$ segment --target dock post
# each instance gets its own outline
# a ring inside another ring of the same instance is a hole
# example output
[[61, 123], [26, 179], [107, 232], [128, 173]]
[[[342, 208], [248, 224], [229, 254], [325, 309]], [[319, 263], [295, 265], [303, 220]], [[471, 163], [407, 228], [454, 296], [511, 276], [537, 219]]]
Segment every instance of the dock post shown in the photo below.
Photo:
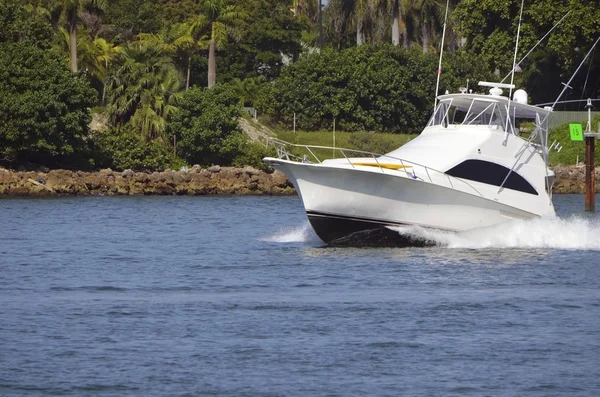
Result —
[[584, 134], [586, 150], [585, 155], [585, 212], [595, 212], [595, 140], [598, 134], [591, 132], [591, 116], [592, 102], [589, 98], [586, 107], [588, 111], [588, 121], [586, 130]]

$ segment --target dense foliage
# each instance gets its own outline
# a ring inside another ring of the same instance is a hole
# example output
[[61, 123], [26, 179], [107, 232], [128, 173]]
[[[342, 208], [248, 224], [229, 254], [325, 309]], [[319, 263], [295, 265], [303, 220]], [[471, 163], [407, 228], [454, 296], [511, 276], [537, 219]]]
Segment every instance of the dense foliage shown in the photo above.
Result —
[[139, 134], [136, 129], [129, 125], [123, 127], [102, 129], [93, 133], [91, 139], [93, 150], [93, 159], [95, 167], [108, 168], [119, 170], [131, 169], [135, 171], [144, 171], [163, 170], [169, 168], [175, 168], [183, 164], [173, 153], [173, 149], [164, 144], [164, 142], [156, 140], [148, 142], [140, 138]]
[[[338, 52], [330, 50], [305, 56], [284, 70], [281, 76], [266, 88], [258, 107], [275, 119], [291, 128], [295, 113], [296, 125], [299, 129], [331, 128], [334, 118], [338, 129], [350, 131], [362, 130], [416, 133], [422, 129], [432, 111], [435, 86], [435, 77], [437, 69], [437, 58], [415, 50], [407, 51], [400, 47], [385, 45], [374, 48], [367, 46], [355, 47]], [[441, 93], [447, 88], [456, 92], [460, 86], [465, 86], [467, 77], [486, 79], [486, 73], [481, 71], [477, 59], [461, 52], [446, 58], [444, 69], [448, 71], [444, 76]]]
[[[560, 82], [567, 82], [599, 35], [600, 29], [600, 0], [531, 0], [524, 3], [520, 43], [517, 61], [523, 58], [545, 34], [555, 27], [551, 34], [520, 66], [523, 72], [516, 75], [517, 85], [526, 87], [531, 94], [534, 103], [548, 102], [554, 100], [563, 87]], [[509, 0], [461, 0], [452, 16], [457, 30], [466, 42], [466, 47], [470, 52], [480, 54], [489, 70], [498, 70], [501, 76], [507, 75], [512, 69], [516, 32], [519, 20], [520, 2]], [[578, 74], [572, 84], [573, 90], [567, 92], [567, 99], [578, 99], [582, 97], [597, 97], [600, 93], [600, 51], [595, 51], [594, 56], [587, 62], [585, 70]]]
[[211, 165], [216, 164], [228, 165], [232, 164], [235, 158], [241, 154], [245, 139], [243, 134], [238, 125], [237, 118], [241, 116], [241, 109], [238, 101], [227, 87], [222, 85], [216, 85], [212, 89], [195, 87], [186, 92], [182, 97], [179, 103], [179, 111], [169, 126], [171, 133], [176, 136], [178, 154], [186, 161], [191, 164]]
[[31, 46], [26, 43], [0, 43], [0, 127], [0, 161], [20, 164], [35, 163], [53, 166], [84, 166], [79, 156], [86, 147], [85, 139], [91, 118], [89, 110], [97, 101], [96, 94], [85, 78], [71, 73], [64, 62], [54, 54]]
[[[445, 10], [446, 0], [328, 0], [320, 14], [317, 0], [0, 0], [1, 86], [0, 162], [14, 166], [26, 163], [80, 167], [84, 164], [139, 169], [165, 168], [181, 162], [208, 164], [260, 164], [261, 146], [248, 143], [236, 124], [240, 106], [256, 106], [263, 121], [290, 128], [296, 115], [297, 129], [333, 128], [355, 131], [419, 132], [432, 109]], [[515, 83], [529, 92], [533, 103], [553, 101], [594, 43], [600, 30], [600, 0], [533, 0], [525, 2], [517, 60], [562, 19], [562, 23], [520, 64]], [[511, 70], [521, 2], [516, 0], [451, 0], [439, 94], [465, 87], [474, 88], [477, 80], [499, 80]], [[600, 51], [595, 51], [583, 66], [562, 100], [600, 96]], [[99, 132], [89, 134], [90, 107], [107, 116], [108, 124]], [[178, 142], [177, 157], [172, 154], [173, 134]], [[215, 85], [214, 92], [203, 88]], [[582, 109], [578, 102], [571, 109]]]

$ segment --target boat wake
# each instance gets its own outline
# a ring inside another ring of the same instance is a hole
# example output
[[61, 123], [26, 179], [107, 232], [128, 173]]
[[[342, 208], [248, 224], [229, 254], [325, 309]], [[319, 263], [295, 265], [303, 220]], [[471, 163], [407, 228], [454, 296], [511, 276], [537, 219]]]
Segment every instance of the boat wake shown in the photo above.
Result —
[[491, 227], [456, 233], [439, 231], [415, 226], [397, 227], [388, 227], [392, 230], [415, 241], [419, 241], [424, 245], [428, 245], [452, 248], [481, 249], [488, 248], [536, 248], [569, 249], [600, 250], [600, 219], [586, 219], [574, 217], [564, 219], [559, 218], [549, 219], [539, 219], [523, 221], [514, 221]]
[[314, 232], [308, 221], [299, 226], [292, 228], [282, 229], [272, 235], [261, 238], [262, 241], [280, 243], [296, 243], [317, 242], [321, 242]]

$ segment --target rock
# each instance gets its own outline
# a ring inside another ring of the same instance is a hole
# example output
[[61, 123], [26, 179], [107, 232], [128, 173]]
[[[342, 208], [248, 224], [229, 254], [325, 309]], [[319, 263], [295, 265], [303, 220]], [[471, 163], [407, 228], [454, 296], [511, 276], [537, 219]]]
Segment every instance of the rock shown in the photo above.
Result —
[[9, 196], [90, 195], [185, 195], [229, 194], [246, 195], [244, 194], [262, 195], [283, 194], [287, 195], [295, 193], [285, 176], [279, 172], [267, 173], [251, 167], [239, 168], [214, 166], [207, 170], [195, 165], [189, 172], [168, 170], [151, 174], [129, 170], [118, 172], [108, 169], [92, 172], [61, 170], [51, 170], [47, 173], [28, 171], [21, 172], [0, 168], [0, 196]]
[[283, 187], [288, 186], [288, 182], [289, 183], [287, 178], [284, 174], [279, 171], [276, 171], [271, 174], [271, 178], [273, 182], [276, 186]]
[[260, 175], [261, 171], [251, 166], [246, 166], [243, 168], [243, 172], [244, 172], [250, 176]]
[[113, 175], [114, 173], [113, 169], [107, 168], [99, 171], [99, 174], [106, 175]]

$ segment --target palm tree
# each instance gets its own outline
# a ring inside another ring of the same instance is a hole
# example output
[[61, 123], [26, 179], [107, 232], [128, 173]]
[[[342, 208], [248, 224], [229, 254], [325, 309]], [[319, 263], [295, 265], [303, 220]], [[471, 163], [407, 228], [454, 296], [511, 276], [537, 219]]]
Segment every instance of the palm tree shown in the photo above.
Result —
[[[81, 70], [98, 80], [102, 85], [102, 98], [101, 103], [103, 107], [105, 103], [106, 85], [107, 72], [110, 62], [119, 54], [120, 48], [108, 42], [101, 37], [97, 37], [91, 42], [87, 31], [83, 30], [77, 38], [77, 62]], [[57, 51], [67, 54], [71, 53], [70, 35], [68, 31], [62, 27], [58, 28], [58, 39], [53, 46]], [[71, 58], [67, 57], [70, 68], [72, 64]]]
[[93, 56], [99, 66], [96, 76], [102, 83], [103, 88], [102, 93], [101, 105], [105, 106], [106, 89], [108, 70], [110, 62], [114, 60], [120, 52], [121, 47], [115, 46], [104, 39], [99, 37], [97, 37], [92, 43]]
[[243, 80], [236, 78], [230, 82], [230, 86], [234, 94], [239, 100], [242, 107], [247, 106], [252, 106], [256, 100], [261, 84], [263, 84], [265, 80], [259, 76], [254, 78], [247, 78]]
[[181, 76], [177, 71], [170, 57], [165, 55], [162, 48], [154, 44], [136, 44], [121, 49], [117, 69], [111, 73], [107, 90], [108, 103], [107, 112], [112, 122], [116, 125], [123, 125], [130, 121], [134, 127], [139, 129], [141, 137], [147, 141], [163, 137], [167, 122], [170, 117], [177, 109], [176, 105], [178, 100], [181, 86]]
[[313, 22], [318, 14], [319, 0], [292, 0], [292, 4], [291, 9], [295, 16], [300, 16], [302, 15], [308, 17]]
[[414, 7], [414, 11], [419, 16], [423, 53], [427, 53], [429, 50], [433, 33], [435, 27], [440, 28], [443, 23], [445, 8], [445, 2], [441, 0], [415, 0]]
[[403, 36], [405, 49], [408, 47], [407, 26], [406, 22], [409, 17], [412, 5], [412, 0], [375, 0], [375, 7], [380, 13], [390, 14], [392, 18], [391, 25], [392, 39], [392, 43], [395, 47], [400, 44], [400, 36]]
[[194, 22], [202, 17], [198, 15], [191, 23], [177, 23], [164, 28], [158, 34], [148, 33], [142, 33], [138, 34], [137, 44], [148, 44], [155, 45], [161, 48], [165, 54], [173, 58], [187, 59], [186, 82], [186, 90], [189, 89], [191, 74], [191, 59], [193, 54], [199, 49], [207, 47], [208, 40], [206, 36], [197, 35]]
[[82, 11], [86, 9], [99, 10], [104, 10], [107, 6], [107, 0], [60, 0], [58, 7], [66, 21], [69, 33], [70, 45], [69, 43], [71, 62], [70, 62], [73, 73], [78, 71], [77, 46], [77, 24], [79, 20], [79, 16]]
[[203, 31], [208, 28], [210, 40], [209, 48], [208, 69], [208, 87], [211, 88], [216, 82], [216, 62], [215, 55], [216, 47], [225, 44], [229, 36], [238, 39], [240, 36], [240, 32], [235, 25], [247, 17], [247, 15], [240, 7], [233, 5], [228, 5], [226, 0], [200, 0], [199, 4], [202, 15], [198, 16], [193, 23], [193, 31]]

